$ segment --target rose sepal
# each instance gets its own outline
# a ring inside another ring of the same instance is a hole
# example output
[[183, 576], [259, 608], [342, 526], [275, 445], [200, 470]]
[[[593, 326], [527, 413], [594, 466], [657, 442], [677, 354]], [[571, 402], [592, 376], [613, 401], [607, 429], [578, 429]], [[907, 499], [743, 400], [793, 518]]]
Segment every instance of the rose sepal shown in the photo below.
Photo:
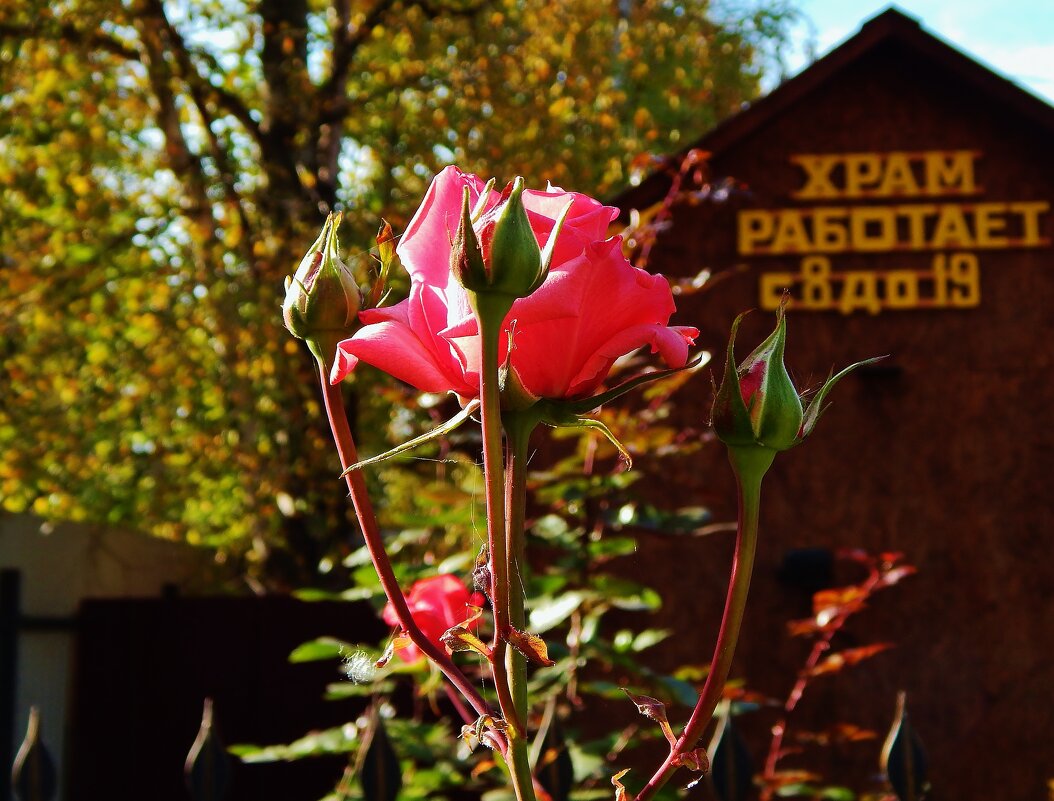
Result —
[[888, 357], [886, 356], [879, 356], [857, 362], [846, 367], [835, 375], [830, 375], [824, 383], [811, 398], [805, 407], [802, 424], [797, 441], [800, 442], [810, 435], [814, 429], [820, 417], [828, 407], [823, 405], [826, 396], [835, 385], [839, 381], [853, 371], [860, 367], [873, 364]]
[[479, 399], [473, 399], [460, 411], [446, 422], [423, 434], [399, 445], [392, 449], [376, 456], [356, 462], [347, 468], [341, 475], [342, 478], [355, 471], [379, 463], [408, 452], [427, 443], [446, 435], [455, 430], [470, 418], [480, 407]]
[[585, 398], [568, 400], [549, 401], [554, 404], [558, 404], [576, 414], [584, 414], [595, 410], [619, 398], [636, 388], [662, 379], [681, 372], [698, 369], [706, 365], [710, 358], [709, 354], [704, 352], [697, 355], [686, 362], [683, 366], [658, 370], [654, 370], [637, 375], [617, 385], [611, 389]]
[[632, 469], [632, 458], [627, 448], [615, 435], [606, 424], [597, 419], [570, 412], [559, 403], [547, 403], [544, 410], [546, 413], [540, 419], [541, 423], [552, 428], [578, 428], [591, 429], [599, 432], [605, 436], [618, 451], [627, 464], [627, 469]]
[[513, 428], [532, 430], [540, 424], [552, 428], [583, 428], [596, 430], [605, 436], [616, 448], [627, 464], [627, 469], [632, 469], [632, 458], [628, 450], [607, 425], [601, 421], [586, 415], [638, 387], [684, 371], [699, 368], [708, 361], [708, 354], [703, 353], [698, 355], [682, 367], [651, 371], [634, 377], [605, 392], [585, 398], [574, 400], [537, 398], [523, 387], [515, 370], [507, 363], [502, 372], [502, 419], [507, 431]]
[[556, 219], [545, 245], [540, 248], [522, 199], [525, 184], [521, 176], [505, 187], [496, 206], [488, 211], [483, 211], [493, 182], [488, 182], [473, 209], [470, 203], [470, 192], [467, 186], [463, 189], [461, 214], [451, 248], [450, 267], [455, 279], [470, 293], [507, 296], [512, 299], [527, 297], [540, 287], [547, 277], [558, 237], [572, 205], [568, 203]]

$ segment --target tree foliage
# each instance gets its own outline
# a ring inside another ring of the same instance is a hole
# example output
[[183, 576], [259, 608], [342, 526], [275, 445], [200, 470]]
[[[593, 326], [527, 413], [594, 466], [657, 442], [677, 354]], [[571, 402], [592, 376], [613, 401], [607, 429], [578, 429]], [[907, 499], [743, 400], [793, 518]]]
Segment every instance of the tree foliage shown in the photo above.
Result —
[[[665, 152], [684, 145], [756, 94], [764, 57], [782, 37], [790, 14], [781, 4], [719, 17], [705, 2], [689, 0], [421, 0], [72, 0], [62, 3], [30, 0], [0, 7], [0, 382], [0, 505], [8, 512], [30, 511], [46, 518], [104, 521], [213, 546], [290, 575], [313, 569], [348, 523], [307, 354], [280, 327], [282, 284], [331, 207], [348, 210], [344, 244], [362, 255], [381, 215], [401, 229], [434, 172], [451, 161], [485, 175], [512, 176], [603, 194], [625, 185], [629, 161], [643, 151]], [[395, 388], [360, 383], [356, 408], [360, 438], [380, 438], [392, 426], [410, 431], [416, 424], [384, 404]]]

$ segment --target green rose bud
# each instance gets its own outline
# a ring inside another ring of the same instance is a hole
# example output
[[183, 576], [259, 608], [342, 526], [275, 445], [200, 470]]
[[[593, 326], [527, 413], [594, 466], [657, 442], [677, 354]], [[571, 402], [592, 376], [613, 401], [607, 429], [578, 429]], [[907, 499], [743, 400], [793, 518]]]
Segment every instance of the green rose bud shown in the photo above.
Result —
[[501, 295], [510, 300], [527, 296], [540, 287], [548, 273], [554, 247], [570, 205], [558, 218], [544, 248], [540, 248], [522, 200], [524, 181], [519, 177], [506, 186], [497, 205], [474, 220], [467, 186], [464, 191], [461, 219], [452, 245], [450, 263], [453, 274], [466, 290], [481, 295]]
[[736, 368], [734, 356], [735, 337], [743, 315], [736, 318], [731, 331], [723, 380], [716, 394], [711, 420], [716, 435], [732, 449], [760, 448], [775, 452], [786, 450], [798, 444], [811, 433], [823, 410], [823, 402], [827, 394], [840, 379], [859, 366], [877, 361], [873, 359], [853, 364], [827, 380], [803, 408], [802, 399], [790, 378], [784, 363], [786, 332], [786, 318], [782, 307], [778, 310], [776, 329]]
[[803, 419], [803, 408], [798, 394], [783, 362], [786, 333], [786, 320], [782, 310], [778, 312], [776, 330], [737, 368], [734, 359], [734, 340], [743, 314], [734, 321], [728, 348], [724, 378], [716, 396], [712, 414], [712, 425], [719, 438], [730, 446], [759, 446], [780, 452], [797, 444]]
[[343, 339], [353, 334], [362, 299], [358, 286], [348, 268], [340, 258], [336, 231], [343, 216], [338, 213], [329, 215], [319, 236], [301, 262], [294, 275], [286, 278], [286, 294], [283, 306], [283, 316], [286, 327], [296, 337], [310, 341]]

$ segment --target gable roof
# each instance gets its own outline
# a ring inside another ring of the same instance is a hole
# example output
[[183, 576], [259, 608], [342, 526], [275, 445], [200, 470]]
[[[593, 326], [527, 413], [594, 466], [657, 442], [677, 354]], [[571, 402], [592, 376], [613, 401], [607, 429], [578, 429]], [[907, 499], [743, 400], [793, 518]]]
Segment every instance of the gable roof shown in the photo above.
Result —
[[[698, 148], [717, 155], [794, 105], [804, 97], [820, 88], [835, 75], [881, 46], [893, 41], [934, 62], [983, 96], [1000, 102], [1029, 122], [1054, 133], [1054, 107], [1031, 93], [923, 29], [919, 20], [904, 13], [893, 5], [862, 24], [858, 33], [745, 109], [720, 123], [694, 144], [669, 159], [675, 165], [688, 150]], [[625, 190], [609, 202], [624, 212], [630, 208], [646, 208], [662, 200], [671, 181], [665, 170], [651, 174], [638, 185]]]

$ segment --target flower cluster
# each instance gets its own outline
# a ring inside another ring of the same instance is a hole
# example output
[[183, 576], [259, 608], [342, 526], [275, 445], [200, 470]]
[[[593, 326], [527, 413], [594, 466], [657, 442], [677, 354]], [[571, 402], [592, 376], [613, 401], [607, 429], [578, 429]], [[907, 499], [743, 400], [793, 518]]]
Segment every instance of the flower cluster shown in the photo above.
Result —
[[[566, 215], [553, 247], [547, 276], [534, 293], [516, 301], [506, 319], [502, 353], [527, 393], [539, 398], [576, 398], [591, 394], [603, 382], [616, 359], [647, 344], [671, 366], [684, 366], [696, 329], [667, 324], [675, 309], [667, 280], [633, 267], [622, 254], [619, 237], [607, 238], [607, 230], [617, 211], [586, 196], [551, 187], [546, 191], [522, 190], [522, 203], [539, 246], [547, 242], [561, 215]], [[451, 269], [451, 250], [463, 217], [465, 189], [472, 207], [478, 210], [475, 237], [485, 243], [503, 197], [478, 178], [450, 166], [436, 177], [400, 242], [398, 253], [411, 278], [410, 298], [391, 307], [364, 311], [359, 316], [363, 327], [339, 345], [331, 380], [340, 382], [362, 360], [422, 390], [432, 392], [452, 391], [465, 399], [479, 396], [480, 349], [477, 323], [470, 305], [468, 293]]]
[[[290, 283], [284, 311], [289, 330], [308, 341], [320, 364], [326, 407], [363, 536], [388, 600], [382, 618], [400, 629], [382, 662], [395, 650], [409, 663], [426, 655], [472, 708], [456, 703], [472, 743], [485, 742], [502, 753], [517, 801], [533, 801], [535, 782], [528, 745], [531, 724], [527, 664], [554, 666], [543, 638], [529, 631], [522, 581], [531, 564], [526, 555], [527, 468], [531, 433], [538, 425], [588, 427], [604, 433], [630, 458], [601, 420], [585, 415], [629, 390], [685, 367], [697, 329], [669, 324], [675, 309], [668, 281], [632, 266], [623, 254], [620, 238], [607, 235], [617, 211], [588, 197], [549, 186], [546, 191], [528, 191], [519, 177], [499, 192], [479, 178], [449, 166], [436, 177], [396, 249], [387, 225], [378, 237], [381, 267], [370, 291], [361, 293], [339, 259], [334, 217]], [[829, 390], [858, 363], [829, 378], [804, 404], [783, 362], [787, 323], [781, 308], [775, 330], [737, 367], [734, 354], [736, 319], [712, 413], [713, 429], [726, 446], [737, 478], [740, 514], [728, 594], [711, 663], [691, 716], [680, 735], [675, 735], [661, 700], [629, 693], [641, 714], [659, 724], [671, 747], [666, 759], [636, 797], [650, 800], [681, 766], [703, 771], [707, 757], [696, 745], [721, 700], [742, 622], [757, 542], [761, 483], [777, 452], [797, 445], [814, 429]], [[402, 596], [360, 469], [448, 433], [478, 411], [482, 435], [487, 537], [472, 579], [488, 595], [472, 594], [457, 576], [444, 574], [418, 581]], [[464, 408], [443, 425], [382, 455], [359, 462], [336, 383], [349, 375], [362, 360], [424, 391], [456, 393]], [[601, 391], [616, 360], [646, 345], [672, 369], [650, 372]], [[401, 262], [411, 277], [409, 298], [390, 307], [378, 307], [389, 266]], [[497, 706], [487, 701], [452, 656], [462, 650], [480, 655]], [[486, 599], [491, 616], [489, 644], [474, 634]], [[617, 798], [631, 798], [619, 780], [624, 772], [613, 777]]]

